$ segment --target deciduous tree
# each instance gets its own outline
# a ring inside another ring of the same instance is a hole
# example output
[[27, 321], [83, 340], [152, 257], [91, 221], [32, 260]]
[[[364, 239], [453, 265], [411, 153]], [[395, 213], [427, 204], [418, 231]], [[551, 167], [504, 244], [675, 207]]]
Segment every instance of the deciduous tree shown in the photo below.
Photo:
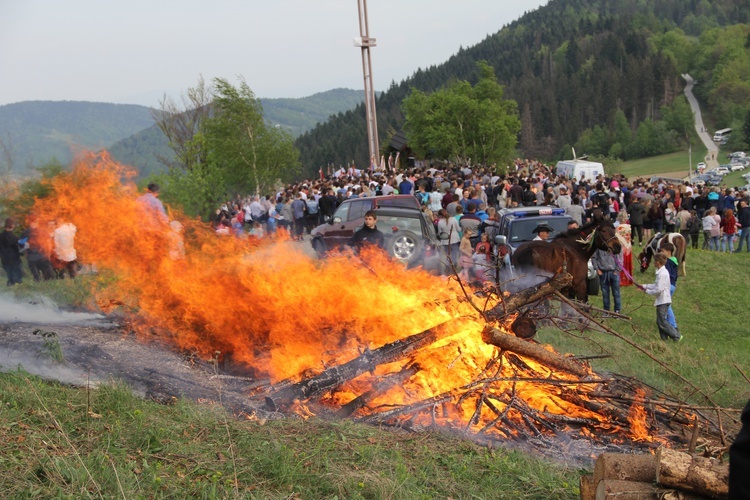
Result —
[[485, 164], [499, 163], [512, 157], [520, 127], [516, 101], [504, 99], [502, 86], [497, 83], [493, 68], [481, 61], [478, 65], [480, 79], [474, 88], [468, 81], [457, 81], [429, 95], [414, 89], [404, 102], [406, 121], [405, 125], [410, 146], [421, 156], [448, 159], [464, 164], [470, 163]]

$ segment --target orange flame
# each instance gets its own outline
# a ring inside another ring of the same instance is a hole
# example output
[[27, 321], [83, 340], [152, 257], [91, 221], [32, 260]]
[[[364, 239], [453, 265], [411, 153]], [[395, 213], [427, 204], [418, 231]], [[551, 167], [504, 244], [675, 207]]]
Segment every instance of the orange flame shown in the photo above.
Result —
[[[414, 416], [414, 424], [430, 425], [445, 422], [470, 426], [477, 433], [501, 417], [518, 423], [528, 419], [523, 405], [529, 405], [552, 416], [591, 419], [601, 430], [615, 427], [604, 417], [571, 404], [563, 396], [563, 385], [518, 381], [524, 378], [573, 381], [574, 377], [554, 371], [536, 361], [518, 356], [515, 364], [497, 356], [497, 348], [483, 343], [480, 333], [484, 325], [453, 282], [435, 277], [421, 270], [407, 270], [378, 251], [363, 252], [360, 257], [334, 256], [323, 261], [314, 260], [286, 238], [259, 240], [216, 235], [207, 225], [175, 211], [169, 215], [183, 225], [184, 258], [174, 258], [175, 235], [169, 225], [148, 214], [138, 202], [133, 171], [114, 162], [106, 153], [79, 157], [72, 171], [52, 179], [53, 197], [37, 200], [34, 211], [40, 222], [55, 219], [77, 225], [76, 245], [80, 262], [94, 265], [107, 280], [107, 285], [96, 292], [100, 303], [126, 303], [153, 329], [168, 336], [177, 347], [192, 350], [207, 358], [219, 351], [274, 382], [289, 378], [296, 379], [357, 357], [363, 349], [372, 349], [450, 321], [450, 331], [431, 345], [414, 353], [408, 363], [419, 366], [418, 373], [369, 401], [368, 409], [404, 404], [445, 396], [452, 404], [444, 404], [440, 411]], [[340, 407], [368, 389], [371, 379], [401, 370], [405, 362], [394, 362], [353, 380], [327, 398], [329, 403]], [[634, 425], [645, 420], [638, 416]]]

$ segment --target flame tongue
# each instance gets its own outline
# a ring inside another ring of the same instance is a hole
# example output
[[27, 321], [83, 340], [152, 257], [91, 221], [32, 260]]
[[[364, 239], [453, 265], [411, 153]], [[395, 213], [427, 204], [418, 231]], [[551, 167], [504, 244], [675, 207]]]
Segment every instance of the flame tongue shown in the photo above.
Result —
[[[413, 414], [414, 423], [469, 425], [477, 432], [513, 433], [513, 427], [545, 428], [532, 414], [542, 412], [554, 421], [584, 419], [597, 428], [613, 428], [603, 416], [570, 402], [565, 396], [565, 381], [571, 382], [578, 391], [594, 389], [568, 375], [556, 372], [530, 359], [508, 354], [498, 357], [498, 349], [481, 341], [482, 324], [453, 281], [440, 280], [420, 270], [407, 270], [378, 252], [363, 252], [360, 258], [335, 257], [315, 262], [283, 236], [262, 241], [217, 235], [201, 222], [173, 213], [183, 226], [184, 258], [174, 258], [175, 233], [168, 224], [146, 218], [136, 199], [139, 193], [132, 182], [133, 172], [113, 162], [106, 153], [79, 159], [72, 170], [52, 180], [55, 196], [38, 200], [33, 210], [41, 220], [59, 219], [77, 225], [76, 245], [80, 261], [94, 265], [108, 279], [105, 287], [97, 291], [100, 303], [127, 303], [150, 328], [167, 334], [176, 345], [211, 358], [218, 350], [275, 382], [290, 379], [294, 381], [357, 358], [364, 352], [447, 323], [433, 343], [401, 359], [378, 366], [330, 392], [323, 401], [338, 408], [351, 403], [349, 410], [374, 416], [383, 410], [429, 402], [441, 410]], [[371, 396], [361, 404], [354, 399], [367, 392]], [[507, 430], [498, 432], [497, 421]]]

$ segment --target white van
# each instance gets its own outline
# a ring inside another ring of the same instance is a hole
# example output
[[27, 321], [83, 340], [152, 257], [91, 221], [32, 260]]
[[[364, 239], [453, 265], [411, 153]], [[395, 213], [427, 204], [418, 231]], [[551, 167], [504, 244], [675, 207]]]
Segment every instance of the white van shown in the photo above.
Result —
[[604, 175], [604, 168], [602, 164], [598, 162], [594, 162], [583, 160], [567, 160], [563, 161], [559, 161], [556, 166], [556, 175], [578, 180], [585, 179], [593, 181], [600, 175]]
[[713, 138], [713, 141], [722, 145], [727, 144], [729, 138], [730, 138], [732, 130], [731, 128], [727, 128], [716, 131], [716, 132]]

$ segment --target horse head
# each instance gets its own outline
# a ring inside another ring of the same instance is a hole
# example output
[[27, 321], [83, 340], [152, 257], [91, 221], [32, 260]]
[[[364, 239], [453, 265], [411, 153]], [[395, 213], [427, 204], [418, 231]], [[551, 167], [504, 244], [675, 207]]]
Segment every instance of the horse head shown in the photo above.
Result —
[[622, 249], [619, 239], [618, 240], [616, 229], [610, 221], [605, 220], [599, 223], [593, 233], [593, 245], [598, 249], [609, 251], [614, 254], [619, 254]]
[[640, 264], [640, 270], [643, 274], [649, 267], [651, 258], [651, 254], [647, 250], [648, 246], [638, 254], [638, 260]]

